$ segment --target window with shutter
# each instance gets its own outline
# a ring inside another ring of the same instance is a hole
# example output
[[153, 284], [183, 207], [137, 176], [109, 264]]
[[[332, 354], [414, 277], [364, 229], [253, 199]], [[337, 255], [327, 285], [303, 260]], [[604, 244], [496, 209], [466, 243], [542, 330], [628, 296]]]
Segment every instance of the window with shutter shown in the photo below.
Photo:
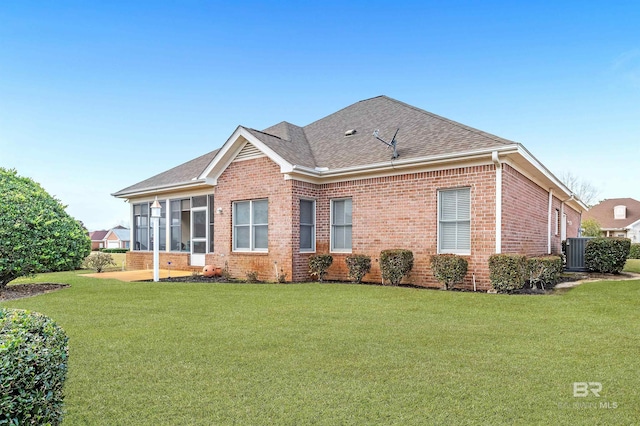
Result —
[[438, 253], [470, 254], [471, 239], [470, 236], [470, 188], [459, 188], [461, 189], [444, 190], [438, 191]]

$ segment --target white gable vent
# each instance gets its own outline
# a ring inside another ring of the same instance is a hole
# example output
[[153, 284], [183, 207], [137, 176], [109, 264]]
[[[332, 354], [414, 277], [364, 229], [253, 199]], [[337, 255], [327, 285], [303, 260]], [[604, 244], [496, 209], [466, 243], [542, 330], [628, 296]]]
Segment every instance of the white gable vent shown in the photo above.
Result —
[[626, 219], [626, 206], [624, 205], [619, 205], [614, 207], [614, 219]]
[[246, 143], [245, 145], [237, 155], [233, 161], [242, 161], [262, 157], [266, 155], [253, 145], [250, 143]]

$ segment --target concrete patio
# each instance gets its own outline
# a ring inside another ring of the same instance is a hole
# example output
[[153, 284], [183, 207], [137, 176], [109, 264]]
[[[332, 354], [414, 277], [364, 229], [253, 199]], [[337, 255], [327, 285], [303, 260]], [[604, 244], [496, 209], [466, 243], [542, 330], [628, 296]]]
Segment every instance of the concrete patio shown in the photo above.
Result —
[[[128, 282], [153, 280], [153, 269], [149, 269], [145, 270], [119, 271], [86, 274], [85, 276], [96, 278], [111, 279], [115, 279]], [[175, 270], [159, 269], [159, 275], [160, 279], [172, 277], [192, 276], [192, 271]]]

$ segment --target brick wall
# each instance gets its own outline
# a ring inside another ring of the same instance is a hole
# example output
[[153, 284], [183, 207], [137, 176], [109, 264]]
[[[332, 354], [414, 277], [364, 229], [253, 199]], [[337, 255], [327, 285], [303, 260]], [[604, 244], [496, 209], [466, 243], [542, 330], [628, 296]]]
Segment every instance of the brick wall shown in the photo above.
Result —
[[[159, 265], [160, 269], [185, 270], [193, 269], [189, 266], [189, 253], [159, 252]], [[153, 252], [147, 251], [130, 251], [126, 253], [126, 268], [130, 270], [153, 269]], [[171, 265], [167, 264], [171, 261]]]
[[[412, 250], [414, 255], [414, 268], [405, 282], [422, 286], [440, 286], [432, 276], [429, 266], [430, 255], [437, 253], [437, 190], [464, 187], [471, 187], [472, 219], [472, 254], [469, 258], [469, 272], [465, 285], [471, 288], [474, 273], [478, 287], [488, 288], [488, 257], [495, 249], [495, 234], [492, 227], [495, 222], [495, 173], [493, 165], [489, 165], [430, 172], [412, 173], [400, 176], [366, 179], [318, 185], [294, 183], [294, 199], [302, 194], [307, 197], [316, 196], [316, 253], [328, 253], [330, 245], [330, 199], [349, 197], [352, 199], [353, 214], [352, 231], [353, 248], [352, 253], [369, 255], [372, 259], [372, 269], [363, 281], [381, 283], [379, 256], [382, 250], [400, 248]], [[349, 254], [333, 253], [334, 261], [327, 275], [328, 280], [347, 280], [347, 270], [344, 258]], [[307, 254], [301, 254], [294, 250], [294, 263], [301, 273], [294, 275], [294, 279], [308, 279]]]
[[[549, 191], [542, 188], [508, 165], [503, 165], [503, 203], [502, 234], [502, 253], [516, 253], [534, 256], [548, 253]], [[553, 195], [551, 211], [551, 254], [561, 254], [561, 230], [556, 225], [555, 211], [558, 211], [558, 217], [561, 223], [563, 210], [567, 217], [567, 237], [576, 237], [580, 224], [580, 213], [576, 211], [567, 205], [562, 206], [562, 200]]]
[[[260, 280], [276, 281], [276, 261], [278, 269], [287, 274], [288, 280], [293, 276], [292, 269], [292, 181], [284, 179], [278, 166], [266, 157], [253, 159], [231, 163], [218, 179], [214, 197], [214, 209], [222, 208], [222, 214], [216, 214], [215, 219], [214, 243], [216, 254], [207, 256], [207, 261], [216, 266], [224, 267], [226, 263], [232, 276], [244, 279], [247, 272], [256, 272]], [[234, 201], [256, 200], [257, 199], [269, 199], [268, 211], [269, 223], [268, 222], [269, 248], [268, 252], [241, 253], [232, 251], [232, 210]]]

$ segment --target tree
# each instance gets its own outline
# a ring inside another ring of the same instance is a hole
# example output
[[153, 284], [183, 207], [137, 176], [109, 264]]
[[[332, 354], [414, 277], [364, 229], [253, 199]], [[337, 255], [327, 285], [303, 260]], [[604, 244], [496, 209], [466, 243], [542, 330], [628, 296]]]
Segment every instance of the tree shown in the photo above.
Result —
[[596, 219], [592, 218], [588, 218], [581, 222], [582, 232], [582, 236], [587, 237], [599, 237], [601, 234], [601, 228], [599, 223]]
[[46, 192], [40, 185], [29, 178], [18, 176], [17, 171], [0, 168], [0, 292], [11, 281], [19, 277], [44, 272], [71, 270], [78, 268], [84, 259], [90, 252], [91, 245], [90, 240], [80, 222], [71, 217], [65, 210], [66, 206]]
[[577, 176], [566, 170], [560, 177], [566, 186], [583, 202], [589, 207], [591, 207], [595, 204], [600, 192], [599, 189], [594, 186], [589, 182], [581, 179]]

